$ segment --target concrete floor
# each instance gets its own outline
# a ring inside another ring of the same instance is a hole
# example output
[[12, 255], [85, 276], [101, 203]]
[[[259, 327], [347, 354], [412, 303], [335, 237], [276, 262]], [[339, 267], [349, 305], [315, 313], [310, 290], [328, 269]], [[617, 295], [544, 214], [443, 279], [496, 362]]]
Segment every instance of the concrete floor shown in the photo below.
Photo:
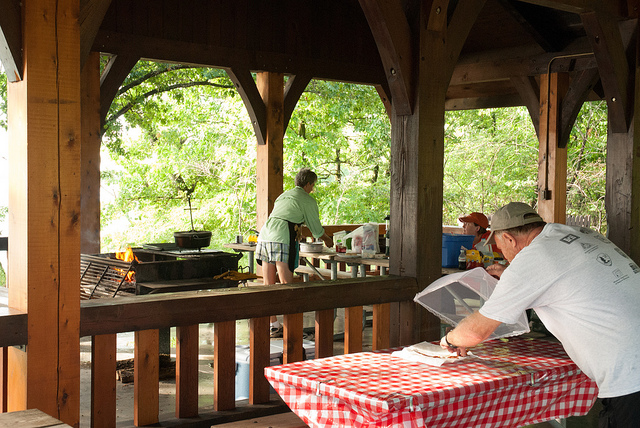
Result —
[[[211, 366], [213, 361], [213, 325], [209, 324], [200, 325], [199, 404], [202, 412], [213, 411], [213, 370]], [[84, 338], [81, 342], [81, 412], [80, 427], [90, 427], [90, 338]], [[124, 384], [118, 381], [116, 386], [117, 392], [117, 421], [118, 427], [133, 426], [133, 397], [134, 387], [133, 383]], [[175, 410], [175, 380], [165, 380], [160, 382], [160, 421], [173, 419]], [[601, 405], [597, 403], [586, 416], [568, 418], [565, 422], [566, 428], [598, 428], [597, 416]], [[133, 333], [118, 334], [117, 348], [118, 352], [118, 360], [133, 358], [133, 348], [134, 344]], [[236, 345], [247, 345], [249, 339], [248, 320], [238, 320], [236, 324]], [[371, 350], [371, 327], [366, 326], [363, 333], [363, 347], [365, 351]], [[304, 318], [305, 331], [310, 331], [314, 325], [314, 313], [307, 313]], [[335, 325], [335, 332], [343, 332], [343, 310], [339, 310]], [[337, 340], [334, 344], [334, 355], [341, 355], [343, 351], [343, 342]], [[171, 329], [172, 357], [175, 358], [175, 329]], [[554, 426], [549, 423], [530, 425], [528, 428], [546, 428]], [[249, 425], [255, 427], [255, 422]]]

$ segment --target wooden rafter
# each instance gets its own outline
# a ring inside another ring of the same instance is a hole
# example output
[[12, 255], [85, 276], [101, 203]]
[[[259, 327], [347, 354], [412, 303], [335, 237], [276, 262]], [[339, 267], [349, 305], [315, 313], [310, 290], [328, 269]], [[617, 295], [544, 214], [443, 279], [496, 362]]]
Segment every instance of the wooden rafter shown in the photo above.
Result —
[[458, 4], [453, 11], [450, 11], [451, 15], [448, 20], [446, 42], [446, 48], [448, 52], [447, 58], [451, 61], [448, 65], [447, 75], [451, 77], [459, 57], [461, 51], [470, 31], [485, 3], [485, 0], [467, 0]]
[[608, 105], [611, 131], [615, 133], [626, 133], [629, 125], [629, 107], [630, 75], [630, 70], [623, 41], [617, 21], [612, 15], [602, 12], [589, 12], [581, 14], [582, 21], [591, 43], [598, 65], [602, 84]]
[[601, 0], [520, 0], [527, 3], [528, 3], [568, 12], [577, 13], [582, 13], [591, 11], [600, 6]]
[[111, 0], [82, 0], [80, 8], [80, 15], [79, 19], [80, 23], [81, 51], [81, 66], [83, 66], [88, 56], [103, 19], [111, 3]]
[[366, 17], [379, 50], [386, 77], [389, 84], [392, 101], [397, 114], [402, 115], [411, 114], [413, 107], [412, 93], [413, 69], [411, 34], [409, 26], [400, 1], [364, 0], [359, 1]]
[[227, 70], [228, 75], [236, 87], [244, 103], [252, 123], [259, 145], [264, 145], [266, 142], [267, 123], [266, 122], [266, 107], [257, 87], [252, 75], [249, 69], [232, 68]]
[[505, 9], [538, 44], [545, 52], [556, 52], [562, 49], [560, 45], [561, 39], [557, 34], [554, 27], [546, 25], [543, 32], [540, 28], [540, 21], [546, 20], [538, 14], [532, 14], [527, 12], [532, 6], [526, 3], [518, 2], [514, 2], [507, 0], [499, 0], [500, 5]]
[[3, 66], [9, 82], [14, 82], [22, 80], [23, 76], [22, 42], [21, 17], [21, 9], [19, 0], [0, 0], [0, 37], [0, 61]]
[[118, 55], [110, 58], [102, 73], [100, 81], [100, 114], [102, 127], [104, 126], [109, 109], [116, 95], [119, 88], [139, 59], [137, 56], [128, 56]]

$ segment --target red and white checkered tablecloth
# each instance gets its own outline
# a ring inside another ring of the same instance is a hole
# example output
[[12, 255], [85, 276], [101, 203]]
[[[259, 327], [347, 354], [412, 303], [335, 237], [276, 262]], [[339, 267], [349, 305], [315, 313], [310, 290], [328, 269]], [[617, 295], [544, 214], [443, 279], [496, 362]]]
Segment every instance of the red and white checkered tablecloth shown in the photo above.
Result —
[[485, 342], [471, 350], [478, 357], [436, 367], [395, 357], [388, 352], [366, 352], [306, 361], [265, 368], [265, 376], [292, 410], [311, 427], [466, 427], [479, 428], [514, 427], [587, 413], [597, 398], [597, 385], [583, 374], [566, 354], [560, 344], [543, 340], [532, 340], [515, 338], [508, 341], [496, 340]]

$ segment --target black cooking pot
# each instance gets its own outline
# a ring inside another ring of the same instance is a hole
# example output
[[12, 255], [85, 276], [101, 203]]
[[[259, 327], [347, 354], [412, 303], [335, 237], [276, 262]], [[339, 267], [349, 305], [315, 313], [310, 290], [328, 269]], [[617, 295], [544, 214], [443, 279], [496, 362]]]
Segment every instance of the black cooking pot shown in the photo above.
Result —
[[192, 249], [197, 249], [210, 246], [211, 237], [212, 233], [209, 231], [200, 231], [193, 230], [189, 231], [173, 232], [175, 243], [179, 248]]

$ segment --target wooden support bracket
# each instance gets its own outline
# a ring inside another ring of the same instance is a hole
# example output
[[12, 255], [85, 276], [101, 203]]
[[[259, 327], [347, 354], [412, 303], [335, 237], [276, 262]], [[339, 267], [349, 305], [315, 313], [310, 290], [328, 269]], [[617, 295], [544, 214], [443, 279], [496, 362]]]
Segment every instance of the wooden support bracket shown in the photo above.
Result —
[[250, 70], [246, 69], [232, 68], [226, 70], [230, 78], [236, 87], [246, 107], [252, 123], [257, 139], [259, 145], [266, 145], [267, 121], [267, 113], [265, 104], [259, 92]]
[[609, 124], [613, 133], [627, 133], [629, 125], [629, 115], [630, 109], [628, 104], [632, 78], [633, 78], [627, 59], [623, 41], [617, 21], [612, 15], [599, 11], [594, 11], [581, 14], [582, 21], [595, 55], [609, 111]]
[[364, 0], [360, 0], [360, 4], [366, 17], [377, 45], [390, 89], [390, 93], [397, 115], [411, 115], [413, 108], [413, 70], [411, 32], [400, 1]]
[[126, 56], [118, 55], [112, 57], [105, 67], [102, 73], [100, 83], [100, 106], [101, 128], [105, 127], [104, 126], [109, 109], [121, 85], [140, 58], [136, 56]]

